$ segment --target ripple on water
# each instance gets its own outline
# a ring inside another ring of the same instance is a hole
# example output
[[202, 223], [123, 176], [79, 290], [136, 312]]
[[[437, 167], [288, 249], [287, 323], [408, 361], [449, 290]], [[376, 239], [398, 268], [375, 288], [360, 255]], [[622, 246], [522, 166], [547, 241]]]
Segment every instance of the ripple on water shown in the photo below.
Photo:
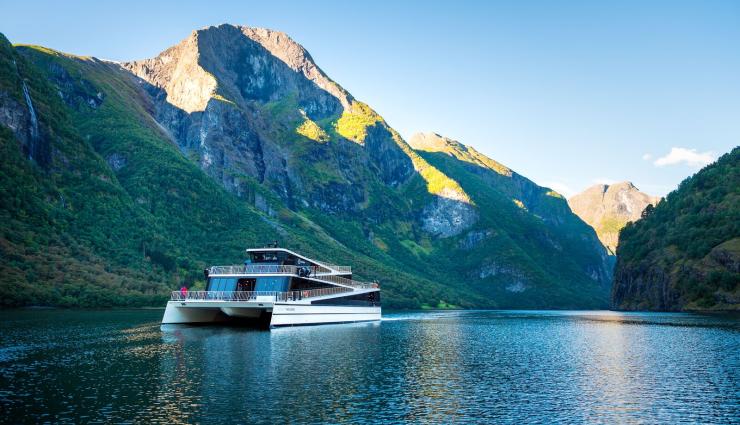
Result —
[[283, 422], [328, 423], [419, 422], [598, 423], [672, 423], [677, 422], [734, 423], [740, 416], [740, 329], [737, 319], [683, 314], [655, 314], [596, 312], [510, 312], [484, 311], [389, 313], [382, 322], [279, 329], [271, 332], [240, 328], [159, 326], [160, 311], [79, 312], [54, 310], [38, 312], [3, 312], [0, 324], [0, 422], [115, 422], [191, 423], [198, 422], [267, 423]]

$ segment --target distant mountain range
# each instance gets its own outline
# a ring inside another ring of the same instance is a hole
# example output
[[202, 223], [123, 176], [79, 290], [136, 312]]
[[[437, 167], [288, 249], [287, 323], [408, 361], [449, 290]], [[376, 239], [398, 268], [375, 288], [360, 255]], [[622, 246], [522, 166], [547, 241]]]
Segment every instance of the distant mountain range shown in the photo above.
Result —
[[737, 147], [683, 182], [654, 208], [648, 207], [643, 214], [643, 218], [625, 227], [620, 234], [613, 289], [613, 308], [629, 310], [740, 310], [740, 147]]
[[159, 304], [175, 287], [202, 285], [202, 269], [209, 264], [241, 262], [244, 248], [275, 240], [310, 256], [353, 265], [358, 278], [380, 280], [386, 306], [408, 308], [492, 307], [509, 308], [600, 308], [608, 306], [611, 277], [608, 255], [592, 229], [572, 213], [564, 197], [535, 183], [463, 144], [435, 134], [416, 135], [407, 143], [383, 118], [328, 77], [315, 63], [306, 50], [283, 33], [264, 29], [222, 25], [200, 29], [154, 58], [121, 64], [63, 53], [37, 46], [14, 46], [0, 36], [0, 140], [2, 148], [0, 298], [5, 305], [47, 305], [90, 306]]
[[639, 220], [644, 209], [649, 205], [656, 206], [661, 198], [648, 195], [639, 191], [630, 181], [611, 184], [597, 184], [570, 198], [568, 203], [573, 212], [595, 229], [600, 240], [613, 256], [616, 252], [620, 230], [629, 222], [633, 222]]

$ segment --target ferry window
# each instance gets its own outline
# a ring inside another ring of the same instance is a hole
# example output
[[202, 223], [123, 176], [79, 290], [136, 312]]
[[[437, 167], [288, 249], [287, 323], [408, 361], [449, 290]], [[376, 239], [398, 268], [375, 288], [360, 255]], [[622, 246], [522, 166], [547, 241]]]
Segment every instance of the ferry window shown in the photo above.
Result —
[[207, 290], [210, 291], [236, 291], [236, 283], [237, 282], [236, 278], [210, 278]]
[[236, 284], [237, 280], [234, 278], [225, 278], [223, 279], [222, 280], [222, 287], [221, 291], [235, 291], [236, 289]]
[[256, 263], [278, 263], [278, 258], [277, 253], [271, 252], [257, 252], [255, 253], [251, 253], [252, 260]]
[[261, 277], [257, 279], [255, 291], [273, 291], [282, 292], [287, 290], [288, 279], [284, 277]]

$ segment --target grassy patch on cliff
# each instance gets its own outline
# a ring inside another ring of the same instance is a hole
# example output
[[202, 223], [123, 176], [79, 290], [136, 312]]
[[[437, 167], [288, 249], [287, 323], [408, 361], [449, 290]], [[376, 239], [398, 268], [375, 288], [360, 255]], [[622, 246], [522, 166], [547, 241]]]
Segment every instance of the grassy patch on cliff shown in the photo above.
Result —
[[314, 141], [323, 143], [328, 141], [329, 137], [327, 133], [313, 121], [306, 117], [304, 122], [296, 128], [296, 133], [297, 133], [309, 139]]
[[352, 105], [350, 110], [345, 110], [341, 116], [334, 125], [336, 132], [344, 138], [363, 144], [367, 133], [367, 128], [381, 121], [381, 117], [367, 105], [358, 101], [353, 101]]

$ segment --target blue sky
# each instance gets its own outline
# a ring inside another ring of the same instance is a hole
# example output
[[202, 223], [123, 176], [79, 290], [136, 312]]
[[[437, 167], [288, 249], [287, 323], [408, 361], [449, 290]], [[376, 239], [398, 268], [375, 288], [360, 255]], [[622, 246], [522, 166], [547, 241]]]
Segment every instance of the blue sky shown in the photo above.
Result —
[[118, 2], [30, 1], [5, 3], [0, 18], [0, 29], [12, 42], [40, 44], [67, 52], [115, 60], [148, 58], [183, 39], [193, 29], [225, 22], [283, 30], [307, 48], [321, 68], [357, 98], [369, 104], [406, 138], [418, 131], [433, 131], [468, 144], [542, 185], [550, 186], [568, 195], [597, 182], [629, 180], [650, 194], [664, 195], [708, 161], [740, 144], [740, 1], [651, 1], [371, 2], [325, 1], [296, 2], [264, 1], [149, 1]]

